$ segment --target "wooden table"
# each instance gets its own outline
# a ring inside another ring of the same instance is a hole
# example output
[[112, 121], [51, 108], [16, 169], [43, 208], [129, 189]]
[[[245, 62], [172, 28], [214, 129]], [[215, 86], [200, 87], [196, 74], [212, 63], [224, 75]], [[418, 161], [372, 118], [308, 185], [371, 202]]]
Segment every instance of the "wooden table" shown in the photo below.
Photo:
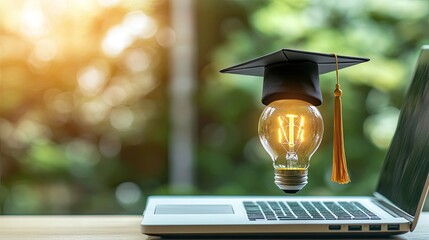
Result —
[[[130, 216], [123, 216], [102, 215], [98, 216], [0, 216], [0, 240], [6, 240], [11, 239], [15, 240], [20, 239], [59, 239], [63, 240], [72, 239], [89, 239], [93, 240], [106, 239], [125, 239], [129, 240], [138, 239], [148, 239], [148, 236], [140, 234], [140, 226], [141, 216], [136, 215]], [[429, 240], [429, 212], [425, 212], [421, 217], [418, 226], [414, 232], [399, 236], [393, 239], [410, 239]]]

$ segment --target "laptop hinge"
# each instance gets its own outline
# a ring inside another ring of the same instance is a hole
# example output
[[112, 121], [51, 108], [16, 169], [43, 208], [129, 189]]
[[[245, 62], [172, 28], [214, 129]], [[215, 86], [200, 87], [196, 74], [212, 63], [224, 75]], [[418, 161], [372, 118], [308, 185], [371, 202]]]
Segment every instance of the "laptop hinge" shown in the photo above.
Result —
[[394, 204], [381, 194], [377, 192], [372, 193], [377, 200], [375, 203], [382, 207], [385, 207], [395, 213], [411, 222], [410, 231], [414, 230], [416, 226], [425, 202], [426, 197], [429, 191], [429, 175], [428, 173], [421, 195], [420, 199], [417, 206], [415, 216], [412, 216], [401, 209]]
[[385, 210], [390, 214], [395, 217], [402, 217], [406, 219], [411, 222], [413, 222], [414, 218], [414, 217], [410, 215], [401, 209], [391, 202], [381, 194], [377, 192], [374, 192], [373, 194], [376, 199], [375, 203], [379, 206]]

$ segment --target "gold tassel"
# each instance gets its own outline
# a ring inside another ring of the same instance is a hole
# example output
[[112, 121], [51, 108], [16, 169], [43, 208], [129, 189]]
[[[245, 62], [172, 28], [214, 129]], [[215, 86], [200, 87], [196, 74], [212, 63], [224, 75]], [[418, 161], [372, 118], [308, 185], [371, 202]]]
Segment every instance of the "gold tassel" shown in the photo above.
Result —
[[346, 184], [350, 182], [349, 174], [348, 173], [345, 153], [344, 146], [343, 129], [342, 114], [342, 107], [341, 98], [342, 92], [340, 88], [338, 73], [338, 59], [336, 54], [333, 54], [335, 58], [336, 62], [336, 87], [334, 93], [335, 98], [334, 107], [334, 125], [333, 148], [333, 159], [332, 174], [331, 181], [336, 182], [340, 184]]

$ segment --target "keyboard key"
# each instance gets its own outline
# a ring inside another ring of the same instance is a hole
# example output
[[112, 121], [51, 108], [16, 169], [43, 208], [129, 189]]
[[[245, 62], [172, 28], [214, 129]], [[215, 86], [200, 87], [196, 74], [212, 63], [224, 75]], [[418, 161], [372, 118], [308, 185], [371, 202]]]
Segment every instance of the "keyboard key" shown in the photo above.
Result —
[[369, 216], [371, 220], [381, 220], [381, 218], [377, 215], [368, 209], [360, 203], [358, 202], [352, 202], [353, 204], [365, 213], [365, 214]]
[[287, 202], [287, 206], [288, 204], [291, 210], [297, 218], [297, 220], [305, 220], [312, 219], [310, 215], [308, 215], [308, 214], [302, 206], [297, 202]]
[[251, 221], [260, 220], [265, 219], [265, 217], [259, 207], [259, 206], [252, 202], [246, 201], [247, 202], [243, 202], [244, 207], [247, 214], [248, 219]]
[[286, 216], [289, 216], [294, 217], [289, 208], [284, 202], [279, 202], [279, 204], [283, 211]]
[[351, 220], [352, 218], [352, 216], [348, 213], [336, 203], [334, 202], [324, 202], [324, 205], [336, 216], [338, 220]]
[[286, 216], [282, 210], [278, 202], [268, 202], [268, 203], [270, 206], [272, 210], [273, 210], [277, 217]]
[[257, 202], [257, 203], [260, 207], [262, 210], [262, 211], [268, 220], [277, 220], [275, 216], [275, 213], [274, 213], [266, 202]]
[[349, 202], [338, 202], [340, 206], [342, 206], [353, 218], [351, 219], [356, 220], [366, 220], [371, 218], [367, 215], [361, 210], [353, 204]]
[[326, 220], [336, 220], [336, 217], [320, 202], [312, 202], [313, 205], [320, 213]]
[[317, 220], [324, 219], [316, 209], [310, 202], [301, 202], [302, 205], [312, 217], [313, 219]]
[[313, 202], [313, 204], [319, 211], [323, 217], [327, 220], [335, 220], [337, 219], [336, 216], [335, 216], [323, 205], [321, 204], [323, 203], [317, 202]]

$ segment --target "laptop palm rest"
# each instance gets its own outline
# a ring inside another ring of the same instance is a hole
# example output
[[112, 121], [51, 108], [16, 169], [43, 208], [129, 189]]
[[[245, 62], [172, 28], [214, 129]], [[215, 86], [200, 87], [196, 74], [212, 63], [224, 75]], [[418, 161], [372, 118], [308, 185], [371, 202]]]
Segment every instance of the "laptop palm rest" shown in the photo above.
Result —
[[234, 213], [232, 205], [216, 205], [194, 204], [179, 204], [171, 205], [167, 204], [169, 205], [157, 205], [155, 209], [155, 214], [234, 214]]

